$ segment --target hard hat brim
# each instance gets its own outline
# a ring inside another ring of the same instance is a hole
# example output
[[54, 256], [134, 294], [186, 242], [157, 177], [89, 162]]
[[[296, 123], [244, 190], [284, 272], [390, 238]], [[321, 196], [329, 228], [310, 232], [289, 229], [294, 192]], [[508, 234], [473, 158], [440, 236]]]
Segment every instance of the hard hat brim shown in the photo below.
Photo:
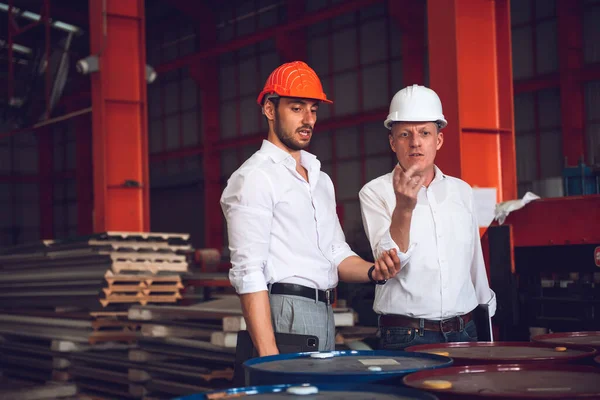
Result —
[[384, 126], [389, 130], [391, 130], [393, 122], [431, 122], [439, 124], [440, 129], [444, 129], [447, 125], [447, 121], [445, 119], [439, 118], [416, 120], [414, 119], [410, 121], [398, 120], [392, 119], [388, 117], [384, 122]]
[[[284, 97], [293, 98], [307, 99], [320, 101], [324, 103], [331, 104], [333, 104], [333, 101], [328, 99], [325, 97], [314, 97], [294, 96], [282, 95], [276, 94], [278, 93], [272, 93], [275, 94], [280, 98]], [[262, 107], [264, 105], [262, 101], [266, 101], [264, 97], [268, 97], [268, 94], [272, 94], [270, 93], [261, 93], [257, 99], [257, 104]]]

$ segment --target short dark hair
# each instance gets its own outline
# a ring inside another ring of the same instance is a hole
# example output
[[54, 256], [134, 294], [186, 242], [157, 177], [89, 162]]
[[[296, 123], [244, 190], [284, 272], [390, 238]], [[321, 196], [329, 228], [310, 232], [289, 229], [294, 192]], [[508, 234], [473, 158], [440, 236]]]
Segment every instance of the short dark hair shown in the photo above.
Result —
[[[276, 97], [266, 98], [266, 96], [265, 95], [265, 99], [263, 102], [263, 108], [265, 103], [266, 104], [267, 101], [271, 101], [273, 104], [275, 108], [275, 111], [277, 111], [280, 101], [281, 98], [280, 97]], [[264, 115], [268, 125], [268, 119], [265, 114], [265, 117]]]

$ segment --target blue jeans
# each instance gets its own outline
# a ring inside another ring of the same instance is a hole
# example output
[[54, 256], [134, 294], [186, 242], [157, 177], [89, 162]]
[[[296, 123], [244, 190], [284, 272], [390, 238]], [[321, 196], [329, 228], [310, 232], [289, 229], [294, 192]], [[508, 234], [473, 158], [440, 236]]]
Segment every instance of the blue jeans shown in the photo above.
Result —
[[425, 330], [403, 327], [388, 327], [380, 326], [380, 332], [381, 336], [380, 343], [380, 348], [386, 350], [404, 350], [406, 347], [425, 344], [429, 344], [451, 342], [470, 342], [477, 341], [477, 332], [475, 324], [472, 320], [465, 324], [463, 330], [446, 332]]

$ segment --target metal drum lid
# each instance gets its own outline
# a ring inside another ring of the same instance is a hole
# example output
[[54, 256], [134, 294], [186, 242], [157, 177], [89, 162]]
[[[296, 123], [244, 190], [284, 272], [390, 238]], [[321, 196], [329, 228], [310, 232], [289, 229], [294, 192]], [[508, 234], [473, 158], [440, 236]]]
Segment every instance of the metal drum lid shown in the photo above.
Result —
[[266, 399], [270, 400], [285, 399], [289, 400], [298, 399], [315, 400], [320, 399], [343, 400], [437, 400], [436, 395], [409, 388], [399, 388], [390, 386], [372, 385], [354, 385], [326, 384], [322, 385], [314, 384], [287, 384], [283, 385], [258, 386], [221, 390], [181, 397], [174, 400], [196, 400], [229, 399], [244, 397], [250, 397], [254, 400]]
[[249, 371], [258, 373], [265, 372], [272, 374], [281, 374], [283, 378], [290, 375], [305, 377], [307, 382], [313, 382], [317, 379], [331, 379], [331, 377], [340, 377], [346, 382], [351, 380], [355, 377], [361, 377], [377, 375], [390, 377], [397, 376], [425, 369], [443, 368], [453, 364], [450, 358], [432, 354], [420, 353], [412, 353], [400, 351], [333, 351], [334, 352], [299, 353], [285, 354], [252, 359], [244, 363], [245, 368]]
[[563, 364], [502, 364], [452, 367], [438, 370], [421, 371], [403, 377], [403, 383], [410, 387], [435, 393], [440, 397], [453, 397], [474, 399], [479, 398], [528, 399], [561, 399], [600, 398], [600, 369], [589, 366]]
[[539, 335], [532, 337], [532, 341], [536, 342], [549, 343], [557, 345], [576, 345], [593, 347], [600, 352], [600, 331], [582, 331], [580, 332], [567, 332], [555, 333]]
[[420, 345], [408, 347], [404, 351], [411, 351], [435, 354], [451, 357], [455, 364], [488, 364], [511, 363], [563, 363], [576, 362], [583, 359], [591, 359], [596, 353], [595, 348], [578, 346], [558, 346], [548, 343], [516, 342], [456, 342], [454, 343], [444, 343]]

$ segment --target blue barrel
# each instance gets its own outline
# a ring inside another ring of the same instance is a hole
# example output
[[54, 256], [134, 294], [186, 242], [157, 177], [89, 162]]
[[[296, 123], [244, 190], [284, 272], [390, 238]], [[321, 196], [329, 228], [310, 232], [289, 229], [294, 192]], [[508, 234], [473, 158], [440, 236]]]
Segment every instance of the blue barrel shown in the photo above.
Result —
[[376, 382], [382, 384], [403, 385], [400, 378], [407, 374], [424, 370], [443, 368], [451, 366], [453, 362], [451, 358], [435, 354], [397, 351], [333, 351], [331, 352], [315, 352], [284, 354], [250, 359], [244, 363], [246, 374], [246, 384], [251, 385], [300, 384], [308, 382], [312, 384], [324, 384], [333, 382], [343, 384], [372, 383]]
[[273, 400], [282, 399], [286, 400], [301, 399], [305, 400], [308, 398], [312, 400], [321, 399], [348, 400], [438, 400], [435, 395], [413, 389], [367, 384], [369, 385], [319, 384], [312, 384], [258, 386], [221, 390], [203, 393], [178, 398], [173, 400], [202, 400], [235, 398], [249, 396], [255, 400], [264, 399]]

